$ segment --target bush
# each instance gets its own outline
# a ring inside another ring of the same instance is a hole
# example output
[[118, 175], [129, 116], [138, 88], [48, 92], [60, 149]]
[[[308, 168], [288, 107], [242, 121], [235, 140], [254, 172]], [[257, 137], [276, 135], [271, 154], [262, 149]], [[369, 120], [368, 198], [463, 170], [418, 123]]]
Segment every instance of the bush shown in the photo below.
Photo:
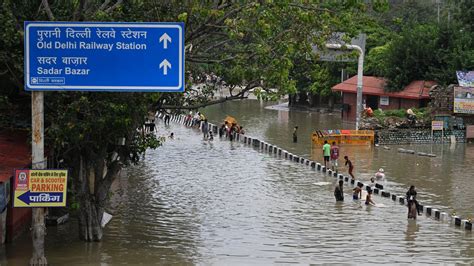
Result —
[[[374, 111], [374, 117], [378, 119], [381, 123], [386, 118], [391, 117], [406, 118], [406, 110], [408, 109], [388, 110], [384, 111], [380, 109], [378, 109]], [[428, 108], [411, 108], [415, 115], [417, 120], [422, 120], [428, 118], [430, 113]]]

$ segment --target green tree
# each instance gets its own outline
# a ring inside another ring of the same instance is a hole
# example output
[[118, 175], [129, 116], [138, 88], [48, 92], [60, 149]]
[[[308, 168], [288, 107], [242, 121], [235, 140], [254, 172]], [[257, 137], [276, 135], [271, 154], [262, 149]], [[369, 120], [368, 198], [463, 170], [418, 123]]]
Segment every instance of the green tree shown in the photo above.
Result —
[[[11, 85], [8, 96], [22, 93], [23, 31], [23, 20], [93, 21], [183, 21], [186, 25], [186, 92], [182, 94], [160, 93], [151, 94], [133, 93], [86, 93], [82, 92], [46, 93], [47, 111], [47, 127], [46, 132], [47, 144], [54, 152], [54, 158], [61, 166], [70, 168], [73, 196], [79, 204], [79, 226], [81, 239], [88, 241], [100, 241], [103, 235], [100, 225], [110, 187], [122, 167], [137, 161], [147, 147], [158, 147], [159, 141], [136, 130], [143, 124], [148, 112], [161, 108], [194, 108], [227, 100], [245, 98], [252, 88], [260, 87], [270, 93], [276, 93], [271, 88], [277, 88], [277, 95], [295, 91], [295, 82], [290, 75], [295, 54], [309, 54], [313, 44], [323, 44], [336, 25], [349, 23], [351, 19], [350, 13], [364, 6], [355, 1], [340, 4], [311, 1], [304, 4], [293, 1], [155, 1], [147, 0], [125, 1], [95, 0], [53, 1], [41, 0], [21, 1], [5, 0], [1, 6], [1, 21], [4, 26], [0, 31], [2, 52], [0, 73], [7, 77]], [[220, 85], [230, 90], [231, 96], [224, 99], [208, 100]], [[125, 145], [116, 145], [119, 138], [125, 138]], [[205, 84], [199, 89], [192, 85]]]
[[394, 39], [389, 46], [389, 51], [387, 55], [386, 62], [387, 67], [384, 76], [388, 79], [387, 88], [388, 91], [397, 91], [401, 90], [407, 85], [414, 80], [425, 79], [431, 79], [430, 72], [431, 67], [440, 64], [440, 60], [434, 51], [438, 50], [438, 27], [431, 25], [416, 25], [416, 26], [404, 28], [400, 36]]

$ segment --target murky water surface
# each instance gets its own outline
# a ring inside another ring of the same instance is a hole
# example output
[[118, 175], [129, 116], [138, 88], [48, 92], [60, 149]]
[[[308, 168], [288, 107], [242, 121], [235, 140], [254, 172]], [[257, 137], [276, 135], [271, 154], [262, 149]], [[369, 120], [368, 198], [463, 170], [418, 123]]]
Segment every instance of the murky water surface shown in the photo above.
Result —
[[[216, 139], [212, 142], [204, 141], [199, 131], [175, 124], [165, 128], [161, 123], [158, 127], [160, 136], [175, 132], [176, 139], [167, 141], [160, 149], [148, 151], [141, 165], [129, 168], [114, 188], [115, 194], [110, 210], [115, 216], [106, 228], [104, 241], [97, 243], [84, 243], [77, 240], [76, 226], [74, 222], [48, 230], [46, 254], [52, 265], [118, 265], [122, 264], [165, 265], [248, 265], [334, 263], [356, 264], [409, 263], [474, 263], [474, 240], [471, 233], [424, 216], [415, 221], [406, 220], [406, 207], [375, 195], [374, 200], [383, 207], [366, 206], [350, 199], [350, 186], [345, 186], [345, 202], [335, 203], [333, 195], [335, 179], [321, 174], [304, 165], [295, 164], [244, 145]], [[343, 147], [341, 153], [352, 158], [357, 179], [368, 180], [380, 167], [384, 167], [387, 178], [385, 184], [389, 191], [404, 193], [410, 184], [417, 186], [420, 201], [450, 212], [455, 211], [465, 217], [473, 214], [473, 174], [474, 145], [461, 145], [451, 146], [414, 145], [413, 150], [436, 153], [436, 159], [396, 153], [397, 146], [372, 148]], [[320, 148], [311, 149], [310, 132], [316, 128], [350, 128], [351, 124], [342, 124], [338, 114], [314, 114], [306, 112], [289, 112], [282, 107], [277, 110], [265, 109], [258, 101], [244, 101], [209, 107], [202, 112], [213, 122], [221, 121], [227, 115], [232, 115], [246, 127], [247, 134], [275, 144], [292, 152], [322, 162]], [[31, 244], [27, 236], [2, 250], [3, 264], [25, 265], [31, 253]], [[299, 142], [292, 144], [291, 136], [294, 125], [299, 127]]]

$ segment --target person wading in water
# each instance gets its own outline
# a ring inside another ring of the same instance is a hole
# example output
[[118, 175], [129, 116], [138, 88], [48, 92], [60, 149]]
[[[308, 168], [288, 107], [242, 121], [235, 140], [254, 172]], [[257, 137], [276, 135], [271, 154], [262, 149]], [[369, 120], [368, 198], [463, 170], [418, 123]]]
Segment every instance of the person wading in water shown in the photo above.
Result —
[[344, 201], [343, 188], [343, 180], [340, 180], [338, 185], [335, 187], [334, 194], [336, 201]]
[[406, 194], [407, 203], [408, 211], [408, 218], [411, 218], [416, 219], [416, 214], [421, 215], [419, 205], [416, 199], [417, 193], [415, 189], [415, 186], [412, 185]]
[[297, 143], [297, 132], [298, 126], [296, 126], [294, 127], [293, 136], [293, 142], [296, 143]]

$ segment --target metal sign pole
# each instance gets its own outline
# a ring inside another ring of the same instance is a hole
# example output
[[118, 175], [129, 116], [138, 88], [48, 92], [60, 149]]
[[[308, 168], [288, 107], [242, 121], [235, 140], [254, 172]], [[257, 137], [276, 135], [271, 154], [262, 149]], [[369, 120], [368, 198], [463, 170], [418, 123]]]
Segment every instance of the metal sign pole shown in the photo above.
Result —
[[[46, 164], [44, 156], [44, 92], [40, 91], [33, 91], [32, 94], [32, 169], [46, 169]], [[32, 257], [30, 261], [30, 265], [47, 265], [47, 261], [44, 252], [44, 237], [46, 233], [45, 220], [45, 208], [32, 208], [32, 225], [31, 232], [32, 236], [33, 252]]]

